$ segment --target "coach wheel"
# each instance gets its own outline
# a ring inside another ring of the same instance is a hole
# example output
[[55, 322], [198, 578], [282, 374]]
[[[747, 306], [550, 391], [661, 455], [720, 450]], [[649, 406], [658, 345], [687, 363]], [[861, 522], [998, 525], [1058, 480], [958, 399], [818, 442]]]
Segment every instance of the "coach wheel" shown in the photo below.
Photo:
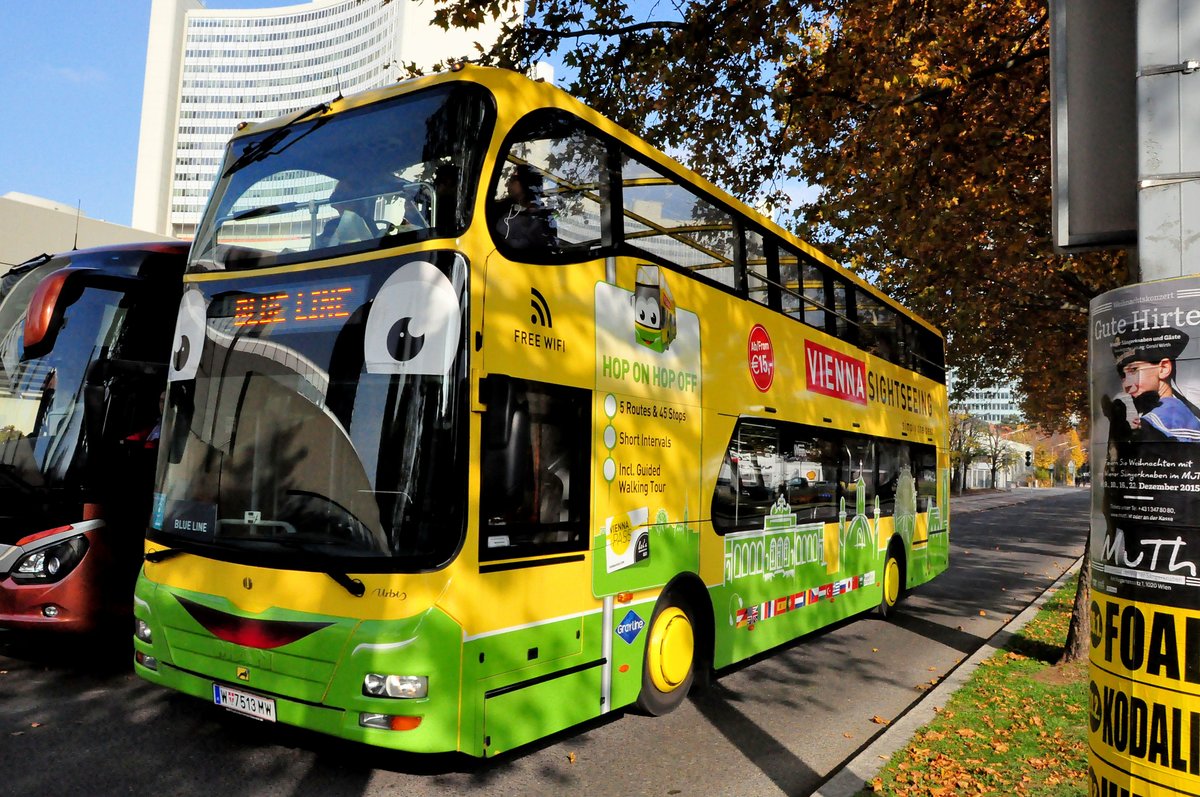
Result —
[[891, 546], [888, 551], [883, 570], [881, 602], [879, 606], [879, 614], [885, 618], [891, 616], [903, 595], [904, 573], [902, 560], [895, 546]]
[[660, 600], [652, 618], [645, 652], [641, 692], [638, 701], [639, 707], [648, 714], [661, 716], [677, 708], [686, 697], [695, 677], [696, 649], [692, 615], [686, 602], [675, 596], [667, 595]]

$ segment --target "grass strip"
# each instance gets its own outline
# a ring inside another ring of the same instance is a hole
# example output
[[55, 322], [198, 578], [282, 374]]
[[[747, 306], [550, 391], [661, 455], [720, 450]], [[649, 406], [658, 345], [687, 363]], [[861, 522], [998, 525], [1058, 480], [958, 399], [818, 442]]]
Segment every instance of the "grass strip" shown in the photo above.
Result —
[[932, 722], [918, 730], [906, 748], [897, 752], [862, 794], [885, 794], [897, 797], [941, 797], [949, 795], [1019, 795], [1031, 797], [1075, 797], [1087, 793], [1087, 661], [1056, 667], [1068, 629], [1077, 580], [1073, 575], [1043, 606], [1037, 616], [1015, 635], [1005, 649], [983, 661], [964, 686], [957, 690]]

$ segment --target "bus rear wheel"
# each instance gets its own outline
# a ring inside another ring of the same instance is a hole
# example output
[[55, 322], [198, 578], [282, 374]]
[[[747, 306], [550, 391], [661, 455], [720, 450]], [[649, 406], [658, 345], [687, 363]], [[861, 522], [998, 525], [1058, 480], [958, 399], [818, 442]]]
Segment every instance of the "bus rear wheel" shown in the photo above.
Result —
[[903, 558], [896, 545], [891, 545], [888, 550], [884, 565], [882, 576], [882, 595], [878, 613], [885, 618], [891, 617], [895, 611], [898, 603], [903, 599], [905, 578]]
[[653, 716], [662, 716], [676, 709], [687, 696], [695, 678], [697, 666], [695, 616], [686, 600], [676, 594], [668, 594], [660, 598], [650, 623], [644, 659], [641, 689], [638, 700], [638, 708]]

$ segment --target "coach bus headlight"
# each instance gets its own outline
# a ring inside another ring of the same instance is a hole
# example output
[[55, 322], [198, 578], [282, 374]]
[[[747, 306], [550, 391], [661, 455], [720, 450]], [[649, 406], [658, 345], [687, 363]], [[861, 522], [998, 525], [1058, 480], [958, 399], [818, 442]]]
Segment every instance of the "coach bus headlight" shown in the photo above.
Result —
[[135, 636], [140, 640], [148, 644], [153, 644], [153, 637], [151, 627], [142, 619], [135, 619]]
[[428, 676], [382, 675], [369, 672], [364, 678], [362, 693], [367, 696], [405, 699], [426, 698], [428, 691]]
[[17, 563], [12, 575], [18, 583], [42, 582], [53, 582], [61, 579], [71, 572], [82, 559], [88, 547], [87, 538], [81, 534], [68, 540], [26, 554]]

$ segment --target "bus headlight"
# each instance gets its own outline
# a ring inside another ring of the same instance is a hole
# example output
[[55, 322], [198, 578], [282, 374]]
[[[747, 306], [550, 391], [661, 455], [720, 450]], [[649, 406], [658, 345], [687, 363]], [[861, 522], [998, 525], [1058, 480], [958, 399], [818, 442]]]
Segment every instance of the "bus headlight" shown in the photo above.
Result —
[[151, 627], [142, 619], [135, 619], [135, 635], [137, 639], [148, 644], [153, 644], [153, 637]]
[[68, 540], [28, 553], [19, 560], [12, 572], [12, 578], [19, 583], [52, 582], [60, 580], [71, 572], [82, 559], [88, 548], [87, 538], [82, 534]]
[[367, 696], [406, 699], [426, 698], [428, 691], [428, 676], [394, 675], [387, 675], [368, 673], [364, 678], [362, 693]]

